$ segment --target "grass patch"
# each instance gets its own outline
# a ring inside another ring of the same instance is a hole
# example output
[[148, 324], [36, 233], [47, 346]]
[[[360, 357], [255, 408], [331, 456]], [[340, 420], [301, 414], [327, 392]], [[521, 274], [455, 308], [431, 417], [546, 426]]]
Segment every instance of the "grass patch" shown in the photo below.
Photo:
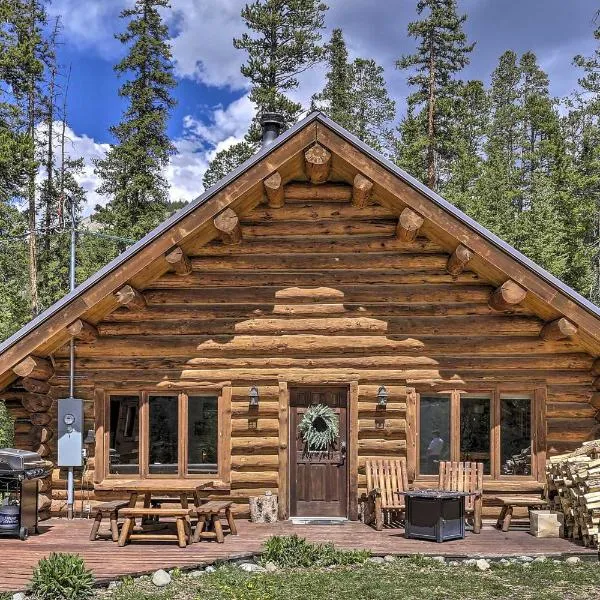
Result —
[[590, 600], [600, 598], [600, 564], [588, 561], [577, 565], [555, 564], [551, 561], [544, 563], [531, 563], [530, 568], [518, 564], [504, 566], [495, 563], [489, 571], [481, 572], [474, 567], [442, 565], [419, 556], [381, 565], [370, 563], [351, 566], [285, 570], [274, 573], [247, 573], [234, 566], [220, 568], [214, 573], [195, 578], [182, 577], [176, 580], [167, 588], [157, 589], [148, 581], [126, 583], [114, 592], [101, 592], [112, 600], [337, 600], [422, 600], [482, 600], [486, 599], [553, 600]]

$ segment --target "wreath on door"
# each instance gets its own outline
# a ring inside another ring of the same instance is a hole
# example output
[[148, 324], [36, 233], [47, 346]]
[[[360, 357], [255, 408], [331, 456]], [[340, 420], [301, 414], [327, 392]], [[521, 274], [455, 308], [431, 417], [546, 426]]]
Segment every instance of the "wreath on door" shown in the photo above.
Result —
[[316, 404], [309, 407], [303, 415], [298, 426], [299, 434], [306, 445], [306, 449], [310, 451], [323, 451], [328, 450], [338, 437], [339, 431], [339, 418], [332, 408], [323, 404]]

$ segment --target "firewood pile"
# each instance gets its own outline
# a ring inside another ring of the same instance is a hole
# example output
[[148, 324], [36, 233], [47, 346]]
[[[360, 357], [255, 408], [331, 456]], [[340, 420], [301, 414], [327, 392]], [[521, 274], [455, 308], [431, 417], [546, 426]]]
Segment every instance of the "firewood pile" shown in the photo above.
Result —
[[549, 501], [549, 508], [563, 512], [565, 537], [581, 539], [586, 546], [597, 547], [600, 522], [600, 440], [594, 440], [586, 443], [581, 447], [571, 453], [554, 456], [548, 460], [546, 469], [547, 479], [547, 497]]

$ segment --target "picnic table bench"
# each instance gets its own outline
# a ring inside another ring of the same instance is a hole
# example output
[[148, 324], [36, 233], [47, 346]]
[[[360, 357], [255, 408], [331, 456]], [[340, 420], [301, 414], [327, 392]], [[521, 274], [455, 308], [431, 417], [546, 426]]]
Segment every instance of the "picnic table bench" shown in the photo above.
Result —
[[198, 519], [192, 541], [195, 543], [202, 539], [215, 539], [219, 543], [224, 543], [223, 527], [221, 521], [222, 516], [226, 518], [229, 530], [231, 535], [237, 535], [237, 529], [231, 508], [232, 502], [228, 501], [210, 501], [194, 508], [189, 512], [196, 515]]
[[117, 542], [119, 535], [118, 525], [119, 511], [129, 505], [128, 501], [115, 500], [97, 505], [92, 509], [95, 515], [95, 517], [89, 539], [92, 541], [96, 540], [99, 534], [99, 529], [102, 521], [105, 516], [109, 516], [110, 526], [110, 530], [112, 541]]
[[[186, 547], [191, 537], [191, 527], [188, 521], [190, 511], [186, 508], [134, 508], [128, 507], [121, 510], [121, 514], [125, 518], [118, 541], [119, 546], [125, 546], [130, 540], [177, 541], [180, 547]], [[136, 517], [144, 517], [149, 516], [171, 517], [175, 518], [176, 528], [176, 533], [134, 533], [135, 521]]]

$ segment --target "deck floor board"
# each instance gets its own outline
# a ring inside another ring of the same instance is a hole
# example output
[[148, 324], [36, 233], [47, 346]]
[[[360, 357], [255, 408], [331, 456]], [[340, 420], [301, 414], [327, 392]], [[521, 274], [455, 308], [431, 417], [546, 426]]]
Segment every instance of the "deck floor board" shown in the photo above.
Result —
[[367, 549], [375, 553], [400, 555], [421, 554], [453, 556], [498, 556], [535, 555], [556, 556], [565, 554], [596, 555], [596, 550], [584, 547], [569, 540], [552, 538], [538, 539], [523, 530], [512, 530], [504, 534], [487, 525], [478, 536], [467, 531], [466, 539], [438, 544], [434, 542], [405, 539], [403, 529], [388, 529], [378, 532], [360, 523], [350, 522], [339, 525], [295, 525], [285, 522], [264, 525], [238, 520], [239, 536], [226, 536], [224, 544], [204, 541], [182, 549], [173, 543], [134, 542], [120, 549], [113, 541], [100, 539], [92, 542], [87, 539], [93, 520], [77, 520], [53, 519], [40, 524], [40, 533], [23, 542], [17, 539], [0, 538], [0, 591], [23, 591], [30, 581], [32, 570], [39, 559], [53, 552], [68, 552], [80, 554], [99, 581], [107, 581], [126, 575], [133, 575], [151, 572], [159, 568], [189, 568], [223, 559], [240, 558], [259, 553], [263, 542], [271, 536], [295, 533], [316, 542], [332, 541], [337, 547]]

